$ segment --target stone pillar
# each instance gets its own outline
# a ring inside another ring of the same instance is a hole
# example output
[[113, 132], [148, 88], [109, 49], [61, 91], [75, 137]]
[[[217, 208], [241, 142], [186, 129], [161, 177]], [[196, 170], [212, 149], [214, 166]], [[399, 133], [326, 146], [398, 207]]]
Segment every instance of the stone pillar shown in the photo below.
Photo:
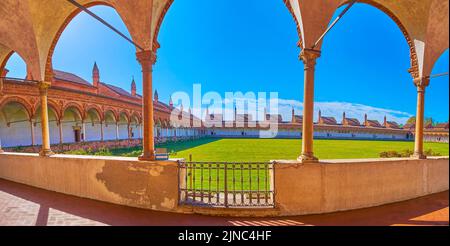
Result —
[[86, 125], [83, 119], [82, 124], [82, 133], [83, 137], [82, 138], [82, 142], [85, 142], [86, 140]]
[[41, 104], [41, 117], [42, 139], [42, 148], [40, 152], [40, 156], [49, 156], [53, 154], [50, 147], [49, 125], [48, 114], [47, 96], [48, 92], [48, 88], [50, 87], [50, 83], [48, 82], [39, 82], [39, 88]]
[[103, 125], [103, 121], [101, 121], [100, 124], [101, 137], [101, 141], [104, 141], [104, 132]]
[[426, 88], [429, 84], [430, 79], [425, 77], [421, 78], [414, 79], [414, 83], [417, 88], [417, 105], [415, 129], [415, 147], [414, 151], [413, 158], [422, 159], [426, 159], [423, 150], [423, 140], [424, 122], [425, 92]]
[[156, 56], [153, 51], [143, 51], [138, 53], [137, 54], [137, 58], [142, 67], [143, 81], [143, 123], [144, 127], [143, 140], [143, 154], [139, 158], [139, 160], [144, 161], [151, 161], [155, 160], [154, 135], [153, 100], [152, 77], [152, 67], [156, 60]]
[[304, 108], [303, 113], [303, 126], [302, 153], [298, 160], [303, 163], [311, 163], [319, 161], [314, 155], [313, 148], [314, 124], [314, 87], [315, 71], [316, 59], [320, 57], [320, 51], [309, 49], [303, 49], [300, 56], [305, 65], [304, 70], [304, 99], [303, 104]]
[[119, 122], [116, 122], [116, 140], [119, 140]]
[[58, 122], [59, 130], [60, 144], [63, 144], [63, 125], [62, 125], [63, 123], [60, 119]]
[[128, 123], [127, 128], [128, 135], [128, 139], [131, 140], [132, 138], [131, 125], [132, 124]]
[[30, 125], [31, 141], [31, 146], [35, 146], [35, 136], [34, 127], [34, 123], [31, 119], [30, 121]]

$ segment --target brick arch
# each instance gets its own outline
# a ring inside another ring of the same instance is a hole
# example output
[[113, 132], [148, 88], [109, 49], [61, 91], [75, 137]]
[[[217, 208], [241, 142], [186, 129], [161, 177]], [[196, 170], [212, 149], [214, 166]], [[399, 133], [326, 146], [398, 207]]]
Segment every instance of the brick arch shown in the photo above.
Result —
[[[412, 75], [415, 78], [419, 77], [419, 73], [418, 60], [417, 53], [415, 47], [414, 42], [404, 26], [401, 22], [399, 18], [391, 11], [386, 7], [372, 0], [359, 0], [356, 2], [364, 3], [368, 4], [380, 10], [390, 17], [397, 25], [400, 29], [404, 36], [410, 48], [410, 53], [411, 67], [409, 71]], [[295, 16], [294, 11], [289, 1], [290, 0], [283, 0], [286, 6], [294, 18], [297, 29], [298, 34], [300, 39], [298, 45], [299, 47], [303, 47], [303, 43], [301, 32], [302, 34], [302, 29], [300, 24]], [[348, 3], [352, 0], [343, 0], [338, 8]]]
[[[57, 121], [61, 120], [62, 116], [62, 111], [60, 106], [57, 102], [52, 100], [53, 99], [48, 99], [47, 101], [48, 109], [53, 111], [56, 117]], [[33, 115], [34, 117], [38, 117], [36, 114], [38, 110], [41, 105], [40, 100], [38, 100], [33, 110]]]
[[5, 106], [10, 103], [17, 103], [23, 107], [27, 115], [29, 121], [32, 118], [33, 114], [32, 114], [33, 112], [31, 103], [28, 102], [25, 98], [17, 96], [10, 96], [0, 100], [0, 109], [1, 109]]
[[[411, 37], [406, 28], [400, 20], [393, 12], [383, 5], [372, 0], [358, 0], [358, 2], [367, 4], [372, 6], [376, 8], [384, 13], [392, 19], [396, 24], [397, 25], [404, 36], [409, 47], [410, 51], [411, 69], [410, 67], [409, 71], [413, 77], [414, 78], [418, 78], [420, 73], [419, 72], [418, 58], [415, 46], [414, 41]], [[349, 0], [345, 0], [340, 6], [347, 4], [351, 1]]]
[[3, 61], [0, 64], [0, 74], [3, 71], [6, 66], [7, 63], [11, 57], [15, 52], [16, 51], [11, 50], [5, 57]]
[[157, 50], [160, 46], [158, 41], [158, 37], [161, 26], [166, 15], [174, 0], [171, 0], [167, 1], [163, 9], [161, 14], [158, 19], [155, 30], [153, 38], [152, 43], [153, 44], [152, 51], [156, 53]]
[[134, 112], [131, 114], [131, 118], [129, 119], [134, 118], [140, 125], [142, 122], [142, 118], [140, 114], [136, 112]]
[[103, 118], [106, 122], [106, 115], [109, 113], [111, 113], [114, 119], [115, 123], [118, 122], [118, 116], [117, 112], [113, 109], [112, 108], [108, 108], [104, 110], [103, 114]]
[[87, 116], [89, 111], [93, 110], [97, 115], [100, 121], [103, 121], [104, 117], [104, 113], [102, 109], [99, 106], [95, 105], [89, 105], [85, 107], [85, 114], [87, 118]]
[[127, 123], [130, 123], [131, 121], [131, 117], [128, 111], [124, 110], [120, 110], [122, 111], [119, 111], [118, 118], [117, 117], [118, 121], [120, 121], [120, 117], [123, 115], [125, 115], [125, 117], [127, 121]]
[[[53, 79], [53, 74], [52, 59], [54, 52], [54, 50], [62, 34], [69, 24], [78, 14], [82, 12], [79, 8], [77, 8], [70, 14], [69, 14], [59, 29], [52, 41], [47, 57], [45, 67], [45, 80], [48, 81], [52, 81]], [[89, 8], [95, 6], [105, 6], [113, 8], [117, 13], [118, 13], [117, 9], [111, 4], [108, 2], [100, 0], [96, 0], [98, 1], [93, 1], [83, 5], [84, 7]], [[126, 24], [122, 18], [122, 22]]]
[[70, 103], [65, 104], [62, 109], [61, 119], [64, 118], [65, 114], [65, 112], [68, 110], [66, 109], [72, 108], [76, 109], [77, 112], [81, 120], [84, 120], [85, 117], [83, 107], [77, 103], [73, 102], [68, 102]]

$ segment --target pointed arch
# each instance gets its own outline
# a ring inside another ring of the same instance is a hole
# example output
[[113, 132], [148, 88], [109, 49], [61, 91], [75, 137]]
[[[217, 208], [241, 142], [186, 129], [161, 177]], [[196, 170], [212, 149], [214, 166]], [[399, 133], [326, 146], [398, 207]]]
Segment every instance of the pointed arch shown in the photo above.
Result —
[[61, 119], [64, 118], [65, 114], [67, 110], [72, 108], [75, 109], [75, 113], [80, 117], [80, 120], [84, 120], [85, 117], [83, 107], [80, 105], [74, 102], [70, 102], [65, 105], [64, 106], [62, 109]]
[[33, 113], [32, 106], [25, 98], [18, 96], [9, 96], [0, 100], [0, 109], [10, 103], [16, 103], [20, 105], [25, 109], [28, 119], [29, 121], [32, 117]]

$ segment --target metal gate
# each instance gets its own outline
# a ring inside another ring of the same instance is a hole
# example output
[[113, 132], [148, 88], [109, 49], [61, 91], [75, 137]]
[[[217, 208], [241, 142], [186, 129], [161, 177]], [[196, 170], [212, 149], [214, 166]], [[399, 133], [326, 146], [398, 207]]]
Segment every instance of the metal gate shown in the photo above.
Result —
[[270, 162], [179, 162], [179, 200], [181, 205], [201, 206], [208, 207], [241, 208], [252, 208], [256, 207], [265, 208], [270, 208], [274, 207], [274, 201], [275, 197], [273, 184], [274, 174], [274, 165]]

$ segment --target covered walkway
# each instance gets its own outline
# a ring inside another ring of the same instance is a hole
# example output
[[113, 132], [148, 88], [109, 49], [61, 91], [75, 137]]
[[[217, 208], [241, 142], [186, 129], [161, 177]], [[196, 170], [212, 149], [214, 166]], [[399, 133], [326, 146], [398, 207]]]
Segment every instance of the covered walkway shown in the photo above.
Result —
[[0, 179], [0, 226], [10, 225], [31, 226], [78, 225], [83, 226], [94, 225], [133, 226], [137, 225], [158, 226], [216, 226], [220, 225], [231, 226], [297, 226], [312, 225], [316, 226], [335, 225], [347, 225], [351, 226], [368, 225], [386, 226], [397, 225], [419, 226], [436, 225], [449, 225], [449, 192], [444, 192], [404, 202], [366, 209], [321, 215], [275, 218], [245, 218], [213, 217], [198, 215], [186, 215], [151, 211], [115, 205], [61, 194], [27, 186]]

